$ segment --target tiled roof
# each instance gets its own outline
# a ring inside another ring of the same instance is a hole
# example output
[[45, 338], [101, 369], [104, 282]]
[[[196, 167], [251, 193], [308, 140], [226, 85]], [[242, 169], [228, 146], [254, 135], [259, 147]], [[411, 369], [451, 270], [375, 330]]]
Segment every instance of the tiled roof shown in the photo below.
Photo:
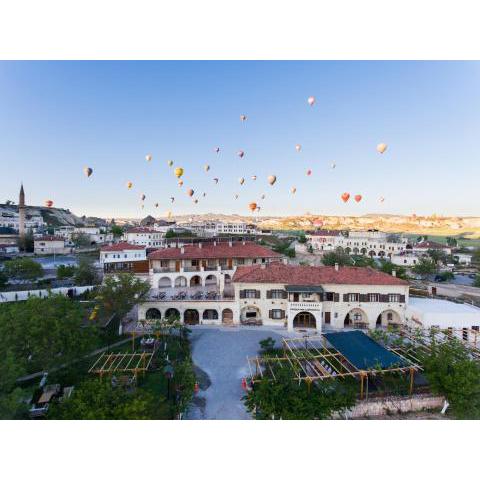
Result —
[[145, 250], [145, 246], [137, 245], [133, 245], [126, 242], [121, 242], [119, 243], [105, 246], [101, 247], [101, 251], [113, 252], [117, 251], [132, 250]]
[[196, 259], [219, 258], [280, 258], [282, 255], [252, 242], [232, 242], [231, 246], [226, 242], [214, 244], [203, 244], [200, 249], [199, 244], [193, 245], [186, 245], [183, 247], [184, 253], [181, 253], [182, 248], [169, 248], [157, 250], [149, 255], [149, 259], [155, 260], [172, 259]]
[[367, 267], [339, 267], [338, 271], [332, 266], [308, 266], [290, 265], [279, 262], [276, 262], [266, 265], [241, 266], [237, 268], [232, 281], [239, 283], [278, 283], [288, 285], [316, 285], [325, 284], [368, 285], [408, 285], [407, 281]]
[[431, 241], [424, 241], [414, 245], [414, 248], [419, 248], [436, 249], [440, 249], [449, 248], [448, 246], [437, 242]]

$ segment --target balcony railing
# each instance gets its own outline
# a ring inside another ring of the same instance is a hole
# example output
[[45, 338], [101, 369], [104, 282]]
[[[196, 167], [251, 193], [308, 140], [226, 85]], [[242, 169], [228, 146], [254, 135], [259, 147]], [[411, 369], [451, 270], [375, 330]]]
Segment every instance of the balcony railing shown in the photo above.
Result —
[[322, 310], [322, 303], [318, 302], [306, 302], [302, 301], [302, 302], [298, 301], [300, 302], [289, 302], [289, 309], [293, 311], [312, 310], [318, 311]]
[[183, 269], [184, 272], [192, 272], [201, 271], [200, 266], [184, 266]]
[[152, 269], [153, 273], [173, 273], [176, 271], [174, 267], [155, 267]]

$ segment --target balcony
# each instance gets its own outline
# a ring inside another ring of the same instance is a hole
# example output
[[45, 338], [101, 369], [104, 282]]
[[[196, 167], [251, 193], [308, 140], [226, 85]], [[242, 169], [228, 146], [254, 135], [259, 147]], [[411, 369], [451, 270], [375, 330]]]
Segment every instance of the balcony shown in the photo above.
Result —
[[175, 271], [176, 271], [174, 267], [155, 267], [157, 268], [153, 268], [152, 271], [154, 273], [175, 273]]
[[184, 266], [183, 269], [184, 272], [197, 272], [201, 271], [201, 270], [200, 266]]
[[322, 303], [318, 302], [300, 301], [297, 302], [291, 301], [289, 303], [288, 301], [288, 306], [289, 310], [293, 312], [298, 311], [322, 311], [323, 307]]

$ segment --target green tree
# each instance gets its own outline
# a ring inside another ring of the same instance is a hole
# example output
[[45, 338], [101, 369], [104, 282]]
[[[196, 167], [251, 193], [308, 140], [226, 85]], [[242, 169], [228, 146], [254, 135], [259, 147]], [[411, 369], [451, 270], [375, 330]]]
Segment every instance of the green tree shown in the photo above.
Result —
[[303, 381], [299, 383], [294, 377], [294, 372], [289, 368], [272, 366], [275, 376], [275, 380], [265, 377], [261, 378], [248, 393], [244, 398], [247, 411], [256, 412], [257, 418], [264, 419], [278, 419], [291, 420], [324, 419], [330, 418], [334, 412], [340, 412], [355, 405], [357, 387], [354, 380], [347, 378], [341, 381], [337, 380], [325, 380], [309, 385]]
[[113, 387], [108, 380], [88, 379], [77, 387], [70, 398], [61, 403], [54, 404], [48, 413], [48, 419], [72, 420], [145, 420], [155, 418], [155, 405], [153, 396], [149, 393], [138, 389], [132, 394], [119, 387]]
[[120, 226], [113, 224], [112, 226], [111, 224], [110, 230], [114, 237], [117, 238], [122, 236], [123, 234], [123, 230]]
[[48, 371], [55, 367], [69, 363], [92, 350], [98, 344], [98, 332], [94, 326], [85, 325], [85, 314], [80, 304], [60, 295], [54, 295], [47, 298], [30, 297], [27, 301], [7, 304], [0, 304], [0, 358], [10, 355], [19, 371], [24, 371], [30, 373], [40, 371]]
[[273, 352], [275, 348], [276, 341], [271, 337], [267, 337], [259, 342], [260, 348], [261, 346], [261, 351], [260, 351], [262, 355], [268, 354]]
[[473, 286], [478, 287], [480, 287], [480, 274], [476, 274], [474, 281]]
[[12, 278], [18, 280], [24, 280], [33, 281], [44, 275], [43, 274], [43, 269], [41, 265], [30, 258], [18, 258], [9, 260], [4, 263], [4, 273], [8, 278]]
[[302, 244], [305, 244], [307, 241], [307, 239], [304, 233], [302, 233], [298, 238], [298, 242]]
[[347, 254], [341, 251], [337, 250], [332, 252], [328, 252], [323, 255], [322, 260], [323, 265], [330, 266], [334, 266], [336, 263], [340, 266], [350, 266], [353, 262], [351, 257]]
[[366, 267], [377, 268], [377, 265], [375, 261], [372, 257], [368, 256], [358, 255], [353, 255], [354, 256], [351, 256], [353, 265], [359, 267]]
[[426, 251], [429, 256], [436, 264], [441, 263], [446, 263], [447, 259], [447, 256], [445, 252], [441, 250], [435, 249], [430, 249]]
[[20, 238], [18, 240], [18, 246], [20, 250], [26, 252], [30, 252], [30, 253], [34, 251], [34, 238], [32, 229], [28, 229], [23, 238], [24, 239]]
[[76, 269], [77, 268], [73, 265], [59, 265], [56, 272], [57, 274], [57, 279], [62, 279], [71, 278], [75, 275]]
[[76, 232], [78, 233], [73, 233], [71, 237], [72, 241], [77, 248], [87, 247], [91, 246], [90, 236], [85, 233], [81, 232]]
[[4, 289], [7, 286], [8, 282], [8, 278], [6, 274], [2, 271], [0, 271], [0, 290]]
[[397, 277], [404, 279], [407, 277], [406, 270], [403, 266], [394, 265], [392, 262], [386, 261], [382, 261], [381, 264], [380, 271], [387, 273], [391, 275], [393, 271], [395, 271]]
[[444, 395], [450, 403], [454, 415], [460, 419], [480, 419], [480, 364], [472, 358], [466, 347], [458, 339], [452, 339], [442, 343], [431, 342], [431, 352], [422, 359], [425, 374], [433, 392]]
[[412, 268], [413, 272], [417, 273], [423, 277], [425, 277], [436, 272], [437, 268], [437, 266], [435, 262], [431, 259], [427, 257], [421, 257], [416, 265]]
[[79, 262], [79, 264], [75, 271], [74, 278], [75, 284], [79, 286], [88, 285], [94, 285], [99, 283], [99, 279], [95, 268], [92, 262], [86, 258], [82, 258]]
[[2, 355], [2, 360], [0, 363], [0, 419], [13, 419], [21, 417], [26, 412], [26, 407], [22, 400], [24, 396], [24, 391], [20, 388], [16, 386], [16, 379], [25, 373], [24, 368], [17, 362], [13, 353], [7, 346], [3, 345], [3, 349], [0, 345], [0, 351]]
[[121, 319], [136, 305], [142, 302], [146, 299], [151, 286], [148, 281], [144, 281], [136, 277], [130, 273], [123, 273], [115, 276], [108, 276], [102, 285], [99, 289], [98, 298], [105, 312], [108, 317], [115, 314]]
[[458, 244], [458, 242], [456, 238], [454, 237], [447, 237], [446, 240], [447, 245], [452, 247], [456, 247]]

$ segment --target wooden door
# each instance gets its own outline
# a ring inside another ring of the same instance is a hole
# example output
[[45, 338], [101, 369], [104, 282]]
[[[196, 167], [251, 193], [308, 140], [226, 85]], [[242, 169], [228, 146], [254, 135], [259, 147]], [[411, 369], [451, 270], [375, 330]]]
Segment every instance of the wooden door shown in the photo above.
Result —
[[324, 318], [325, 324], [330, 324], [331, 320], [331, 312], [325, 312], [325, 314]]
[[231, 269], [233, 268], [233, 259], [229, 258], [228, 261], [228, 268]]
[[175, 268], [176, 272], [179, 272], [180, 270], [180, 266], [181, 262], [180, 261], [176, 261], [176, 265]]

